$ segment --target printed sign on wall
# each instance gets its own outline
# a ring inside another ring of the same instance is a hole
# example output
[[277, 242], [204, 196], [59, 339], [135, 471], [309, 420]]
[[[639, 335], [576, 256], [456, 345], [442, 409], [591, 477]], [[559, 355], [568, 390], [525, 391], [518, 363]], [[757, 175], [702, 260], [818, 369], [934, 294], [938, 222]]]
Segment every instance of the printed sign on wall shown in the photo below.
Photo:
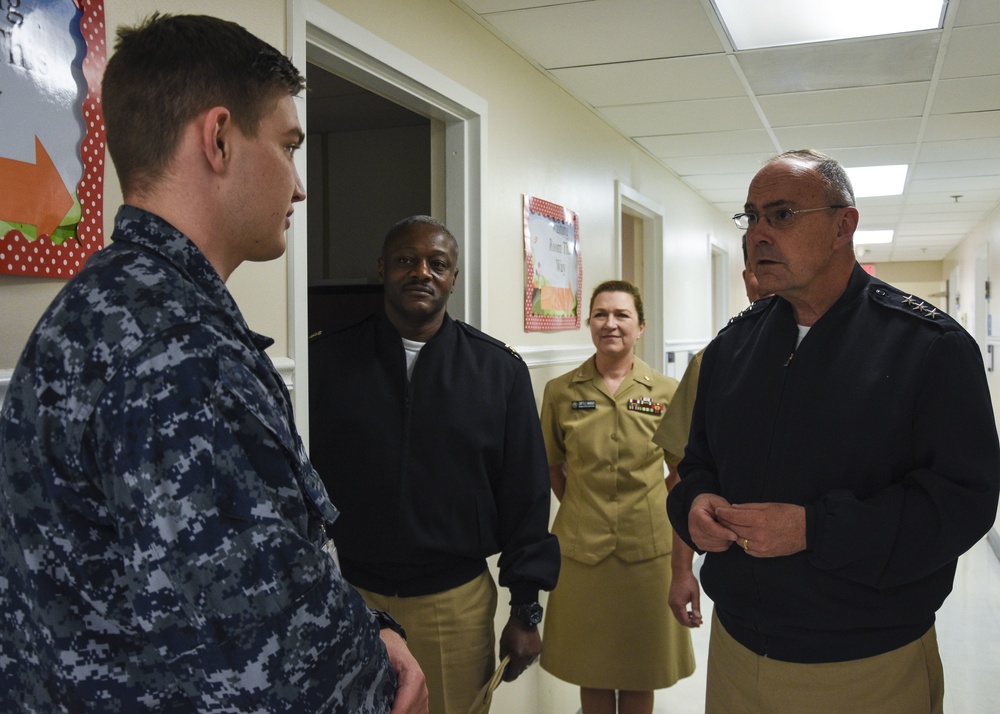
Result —
[[582, 281], [582, 268], [579, 245], [579, 221], [576, 213], [561, 206], [532, 196], [523, 195], [524, 222], [523, 231], [525, 249], [526, 283], [524, 306], [526, 331], [543, 331], [577, 329], [580, 325], [579, 300]]
[[89, 256], [103, 245], [104, 124], [100, 106], [100, 84], [106, 60], [103, 0], [0, 0], [0, 155], [0, 273], [36, 277], [67, 278], [77, 273]]

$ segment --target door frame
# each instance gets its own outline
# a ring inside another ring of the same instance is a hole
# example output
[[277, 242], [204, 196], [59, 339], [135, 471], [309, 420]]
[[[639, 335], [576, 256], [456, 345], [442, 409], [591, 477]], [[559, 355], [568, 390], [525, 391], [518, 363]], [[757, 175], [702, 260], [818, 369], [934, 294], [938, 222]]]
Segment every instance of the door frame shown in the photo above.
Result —
[[645, 313], [654, 318], [648, 319], [643, 339], [643, 353], [639, 356], [656, 370], [663, 373], [665, 368], [665, 356], [664, 327], [667, 317], [664, 313], [664, 260], [663, 241], [665, 214], [663, 206], [616, 179], [615, 184], [615, 240], [614, 257], [617, 263], [614, 267], [614, 275], [622, 276], [622, 213], [626, 212], [642, 222], [643, 280]]
[[[480, 269], [484, 262], [483, 190], [486, 156], [487, 102], [443, 74], [397, 48], [317, 0], [288, 0], [286, 5], [287, 51], [294, 64], [304, 73], [307, 62], [314, 63], [444, 125], [444, 173], [443, 220], [461, 243], [460, 269], [462, 277], [449, 303], [450, 315], [486, 330], [482, 296], [487, 293], [487, 274]], [[308, 448], [308, 330], [307, 213], [305, 204], [294, 212], [288, 234], [287, 272], [289, 357], [292, 362], [290, 388], [299, 431]], [[306, 95], [295, 98], [299, 117], [306, 132]], [[296, 153], [296, 165], [300, 176], [307, 176], [305, 151]], [[432, 197], [436, 206], [441, 204], [437, 197]]]

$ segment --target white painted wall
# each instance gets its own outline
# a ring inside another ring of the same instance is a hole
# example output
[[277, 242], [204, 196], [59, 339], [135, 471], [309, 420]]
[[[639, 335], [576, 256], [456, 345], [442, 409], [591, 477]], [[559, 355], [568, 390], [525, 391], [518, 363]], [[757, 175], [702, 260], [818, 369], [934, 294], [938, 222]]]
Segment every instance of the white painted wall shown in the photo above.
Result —
[[484, 98], [489, 106], [484, 207], [485, 225], [483, 263], [489, 266], [490, 288], [484, 300], [484, 327], [514, 346], [590, 343], [585, 332], [524, 333], [519, 285], [523, 286], [523, 247], [521, 239], [521, 195], [526, 193], [559, 203], [580, 213], [584, 292], [614, 275], [614, 180], [618, 180], [666, 208], [665, 232], [668, 273], [667, 337], [684, 337], [707, 332], [708, 306], [690, 296], [699, 295], [710, 274], [701, 251], [688, 246], [694, 240], [700, 248], [707, 232], [732, 241], [738, 251], [739, 233], [724, 216], [697, 196], [667, 170], [613, 130], [448, 0], [423, 0], [402, 4], [383, 1], [323, 0], [326, 5]]
[[[980, 316], [976, 316], [977, 296], [984, 286], [976, 284], [976, 260], [985, 250], [988, 255], [988, 276], [991, 280], [993, 298], [988, 302], [990, 333], [986, 338], [986, 344], [981, 346], [985, 352], [987, 347], [992, 346], [994, 352], [995, 370], [987, 373], [995, 419], [1000, 421], [1000, 296], [997, 292], [1000, 287], [1000, 206], [985, 218], [956, 249], [951, 252], [942, 262], [942, 281], [955, 271], [958, 275], [958, 286], [952, 286], [953, 294], [956, 290], [961, 297], [958, 319], [972, 332]], [[990, 540], [1000, 558], [1000, 513], [990, 535]]]

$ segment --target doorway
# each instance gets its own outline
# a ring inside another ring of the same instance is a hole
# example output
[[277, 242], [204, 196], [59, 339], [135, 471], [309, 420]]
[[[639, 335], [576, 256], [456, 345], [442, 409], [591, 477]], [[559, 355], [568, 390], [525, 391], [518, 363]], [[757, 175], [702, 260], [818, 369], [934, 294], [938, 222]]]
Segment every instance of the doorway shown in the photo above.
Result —
[[712, 322], [713, 334], [717, 334], [727, 324], [731, 314], [729, 306], [729, 253], [713, 241], [711, 245], [712, 316]]
[[[429, 120], [430, 150], [430, 213], [445, 222], [461, 243], [460, 268], [463, 277], [449, 302], [450, 315], [488, 331], [482, 308], [483, 160], [487, 102], [447, 77], [362, 28], [318, 0], [289, 0], [287, 5], [288, 51], [294, 63], [301, 68], [312, 65]], [[288, 338], [291, 367], [290, 389], [298, 428], [307, 447], [309, 442], [308, 405], [309, 269], [308, 237], [309, 187], [304, 211], [294, 213], [288, 239]], [[300, 175], [310, 181], [311, 171], [307, 158], [313, 149], [298, 154], [296, 160]], [[300, 117], [306, 117], [305, 131], [309, 134], [309, 93], [297, 101]]]
[[431, 215], [431, 120], [394, 102], [377, 95], [313, 63], [307, 63], [307, 184], [309, 188], [308, 221], [308, 328], [310, 336], [350, 325], [381, 309], [383, 291], [377, 275], [377, 261], [383, 235], [393, 223], [409, 215]]
[[664, 210], [661, 206], [635, 190], [617, 181], [615, 185], [617, 258], [619, 262], [617, 273], [637, 286], [643, 298], [646, 327], [645, 333], [636, 345], [636, 351], [640, 358], [662, 374], [665, 368], [664, 325], [668, 317], [664, 314], [663, 245]]
[[988, 345], [990, 334], [990, 316], [989, 251], [988, 244], [982, 246], [976, 253], [974, 287], [975, 292], [974, 315], [974, 327], [973, 334], [980, 347], [985, 362], [989, 371], [992, 371], [993, 363], [992, 347]]

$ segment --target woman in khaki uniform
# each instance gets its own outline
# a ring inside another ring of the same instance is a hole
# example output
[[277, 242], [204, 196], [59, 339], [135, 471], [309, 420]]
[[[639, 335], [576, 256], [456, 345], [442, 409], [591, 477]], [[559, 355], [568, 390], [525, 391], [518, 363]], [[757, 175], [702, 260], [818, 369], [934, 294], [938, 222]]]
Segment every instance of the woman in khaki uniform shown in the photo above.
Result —
[[652, 712], [653, 690], [668, 687], [694, 671], [694, 658], [689, 631], [673, 619], [668, 604], [673, 534], [666, 515], [667, 485], [664, 478], [664, 452], [650, 440], [678, 382], [656, 372], [632, 353], [646, 325], [639, 290], [626, 281], [609, 281], [597, 286], [591, 298], [588, 323], [597, 352], [582, 365], [546, 384], [541, 415], [553, 491], [561, 503], [552, 531], [559, 537], [563, 567], [546, 609], [541, 667], [557, 677], [580, 686], [583, 714], [615, 713], [632, 714]]

